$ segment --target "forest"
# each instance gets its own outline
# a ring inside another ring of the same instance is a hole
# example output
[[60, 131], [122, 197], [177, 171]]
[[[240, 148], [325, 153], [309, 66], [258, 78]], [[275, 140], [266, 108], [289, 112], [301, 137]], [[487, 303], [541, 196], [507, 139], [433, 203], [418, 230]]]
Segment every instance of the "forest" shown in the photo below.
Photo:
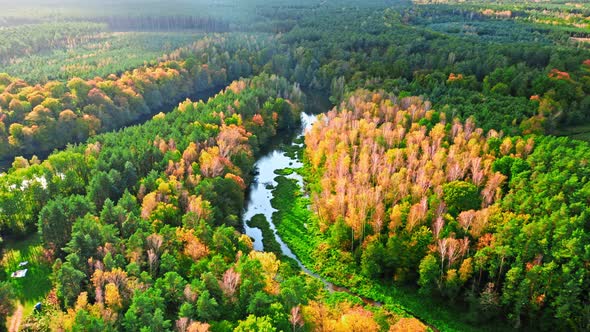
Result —
[[590, 37], [590, 5], [580, 1], [488, 1], [370, 0], [366, 1], [206, 0], [142, 1], [0, 0], [0, 63], [0, 331], [586, 331], [590, 329]]

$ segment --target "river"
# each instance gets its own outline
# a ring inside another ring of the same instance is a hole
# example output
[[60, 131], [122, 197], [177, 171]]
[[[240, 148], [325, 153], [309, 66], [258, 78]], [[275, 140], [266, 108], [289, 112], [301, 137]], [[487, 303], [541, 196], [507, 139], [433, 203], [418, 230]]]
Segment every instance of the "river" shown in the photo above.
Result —
[[[258, 172], [249, 188], [247, 205], [242, 217], [244, 224], [245, 233], [253, 239], [254, 250], [263, 251], [262, 236], [261, 229], [250, 227], [246, 224], [254, 215], [263, 214], [269, 222], [271, 228], [275, 235], [277, 242], [280, 244], [282, 253], [286, 256], [294, 259], [307, 274], [314, 274], [306, 269], [276, 232], [276, 228], [272, 220], [272, 215], [276, 210], [271, 206], [272, 190], [277, 184], [275, 171], [289, 167], [294, 168], [298, 168], [302, 166], [301, 162], [286, 155], [285, 151], [278, 147], [268, 152], [256, 161], [255, 166]], [[301, 138], [317, 119], [316, 115], [303, 112], [301, 114], [301, 127], [296, 137]], [[295, 172], [285, 177], [295, 179], [298, 181], [301, 188], [303, 188], [303, 179]]]
[[[275, 171], [286, 168], [298, 168], [303, 166], [299, 160], [288, 157], [281, 144], [276, 144], [256, 161], [255, 168], [258, 172], [248, 189], [248, 199], [242, 216], [244, 231], [253, 241], [253, 248], [257, 251], [264, 251], [262, 231], [258, 228], [250, 227], [246, 224], [252, 217], [258, 214], [263, 214], [268, 222], [276, 240], [280, 245], [282, 254], [296, 261], [303, 272], [321, 281], [329, 292], [335, 291], [348, 293], [361, 299], [365, 304], [375, 306], [382, 306], [382, 303], [356, 294], [347, 288], [335, 285], [307, 268], [298, 258], [281, 238], [278, 233], [272, 219], [272, 215], [276, 210], [271, 205], [271, 200], [273, 196], [272, 190], [277, 184]], [[317, 120], [317, 115], [330, 109], [331, 105], [325, 96], [307, 93], [311, 101], [306, 106], [305, 111], [301, 113], [301, 125], [293, 139], [285, 138], [281, 143], [285, 144], [296, 145], [295, 140], [303, 136]], [[303, 178], [294, 171], [287, 178], [295, 179], [302, 189], [304, 187]], [[422, 320], [406, 308], [406, 311], [434, 331], [439, 332], [436, 327]]]
[[[308, 269], [298, 258], [278, 234], [271, 215], [277, 210], [271, 206], [272, 190], [277, 184], [275, 171], [286, 168], [298, 168], [303, 166], [300, 160], [289, 158], [283, 149], [278, 145], [268, 151], [256, 161], [255, 166], [258, 173], [250, 185], [248, 192], [248, 200], [242, 216], [245, 233], [253, 240], [253, 246], [255, 251], [264, 251], [261, 229], [248, 226], [247, 223], [254, 215], [261, 214], [265, 216], [275, 237], [281, 248], [282, 254], [296, 261], [303, 272], [322, 281], [328, 291], [336, 291], [345, 292], [359, 297], [364, 303], [380, 307], [381, 303], [358, 295], [346, 288], [335, 285]], [[316, 121], [319, 107], [325, 107], [321, 111], [326, 112], [331, 106], [325, 97], [313, 96], [311, 105], [306, 106], [305, 111], [301, 113], [301, 125], [294, 138], [302, 138]], [[285, 177], [295, 179], [301, 188], [304, 188], [303, 178], [298, 174], [294, 172]], [[287, 144], [294, 145], [298, 144], [292, 141]]]

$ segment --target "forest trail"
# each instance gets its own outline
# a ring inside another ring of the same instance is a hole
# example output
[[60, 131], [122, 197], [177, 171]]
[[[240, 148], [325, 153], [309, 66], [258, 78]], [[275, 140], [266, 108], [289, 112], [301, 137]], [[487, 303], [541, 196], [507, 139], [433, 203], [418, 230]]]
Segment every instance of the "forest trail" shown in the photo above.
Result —
[[24, 309], [23, 305], [19, 302], [17, 309], [13, 315], [10, 319], [10, 324], [8, 330], [8, 332], [18, 332], [21, 322], [23, 314]]

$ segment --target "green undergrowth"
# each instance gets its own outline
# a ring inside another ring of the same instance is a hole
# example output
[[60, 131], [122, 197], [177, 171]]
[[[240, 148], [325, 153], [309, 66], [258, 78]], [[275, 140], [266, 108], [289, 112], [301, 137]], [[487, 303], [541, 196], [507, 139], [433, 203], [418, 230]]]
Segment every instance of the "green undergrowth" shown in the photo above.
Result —
[[[474, 326], [465, 321], [466, 317], [457, 307], [450, 307], [448, 302], [443, 302], [436, 299], [420, 296], [415, 289], [397, 285], [390, 282], [373, 280], [364, 276], [359, 273], [352, 255], [330, 247], [326, 236], [319, 231], [317, 218], [308, 208], [310, 202], [309, 198], [304, 197], [296, 181], [279, 175], [275, 180], [278, 184], [273, 191], [272, 206], [279, 211], [273, 213], [273, 222], [277, 228], [277, 232], [305, 266], [317, 273], [330, 282], [349, 289], [353, 293], [363, 297], [377, 301], [388, 307], [394, 312], [403, 316], [414, 316], [440, 331], [500, 331], [509, 329], [498, 326]], [[306, 175], [305, 168], [300, 174]]]
[[259, 228], [262, 233], [262, 241], [265, 251], [274, 253], [278, 256], [282, 255], [281, 254], [281, 249], [279, 244], [276, 239], [268, 221], [263, 214], [255, 214], [247, 223], [248, 227]]
[[292, 143], [283, 147], [283, 151], [285, 151], [285, 155], [290, 158], [292, 159], [301, 160], [303, 159], [304, 149], [304, 136], [300, 136], [302, 137], [295, 138]]
[[282, 169], [276, 170], [273, 172], [278, 175], [280, 175], [287, 176], [292, 174], [296, 172], [295, 171], [293, 168], [286, 168]]

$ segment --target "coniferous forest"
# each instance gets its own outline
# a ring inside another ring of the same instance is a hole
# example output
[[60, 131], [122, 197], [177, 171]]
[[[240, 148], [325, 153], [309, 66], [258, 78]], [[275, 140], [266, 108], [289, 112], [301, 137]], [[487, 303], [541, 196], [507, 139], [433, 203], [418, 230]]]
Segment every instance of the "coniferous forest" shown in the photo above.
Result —
[[0, 0], [0, 331], [176, 331], [180, 332], [231, 331], [589, 331], [590, 323], [590, 5], [584, 1], [384, 0], [300, 1], [274, 0], [75, 1], [69, 0]]

